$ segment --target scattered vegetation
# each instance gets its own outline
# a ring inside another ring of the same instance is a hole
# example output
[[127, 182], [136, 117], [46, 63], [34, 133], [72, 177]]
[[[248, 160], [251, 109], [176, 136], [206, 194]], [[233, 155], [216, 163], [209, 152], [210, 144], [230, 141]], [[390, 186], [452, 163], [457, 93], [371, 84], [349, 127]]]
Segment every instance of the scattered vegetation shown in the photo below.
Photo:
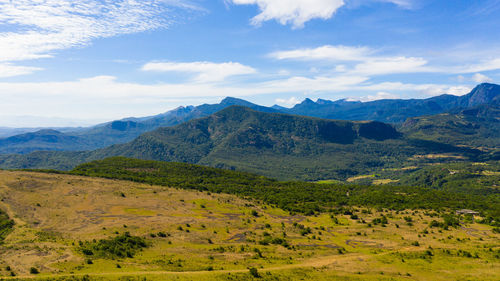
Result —
[[309, 214], [326, 211], [342, 206], [358, 206], [379, 207], [393, 209], [459, 209], [466, 208], [481, 211], [487, 216], [492, 217], [497, 223], [500, 219], [500, 193], [486, 194], [467, 194], [463, 192], [443, 191], [425, 187], [393, 186], [344, 185], [334, 184], [319, 184], [304, 182], [282, 182], [252, 174], [180, 163], [140, 160], [118, 157], [113, 157], [107, 159], [83, 164], [72, 170], [71, 174], [136, 181], [137, 182], [219, 193], [235, 194], [264, 202], [292, 212], [297, 212]]
[[5, 212], [0, 209], [0, 244], [7, 234], [11, 232], [14, 225], [14, 221], [9, 218], [6, 212]]
[[98, 241], [88, 241], [80, 243], [80, 249], [82, 253], [86, 256], [94, 256], [104, 258], [133, 258], [136, 252], [142, 249], [148, 247], [145, 239], [141, 237], [130, 235], [127, 231], [123, 234], [112, 238], [106, 239], [102, 239]]

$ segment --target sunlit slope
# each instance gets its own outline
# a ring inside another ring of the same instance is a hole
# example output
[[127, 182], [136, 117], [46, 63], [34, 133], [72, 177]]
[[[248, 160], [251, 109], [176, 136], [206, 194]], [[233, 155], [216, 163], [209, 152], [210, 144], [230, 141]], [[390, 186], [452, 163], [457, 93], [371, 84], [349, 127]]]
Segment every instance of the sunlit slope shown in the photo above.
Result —
[[[0, 246], [0, 275], [7, 276], [12, 273], [21, 278], [37, 276], [46, 278], [73, 275], [73, 279], [97, 280], [127, 278], [131, 280], [233, 280], [297, 280], [302, 278], [318, 280], [342, 279], [347, 280], [449, 280], [458, 277], [479, 280], [493, 280], [498, 278], [499, 255], [498, 234], [493, 232], [490, 226], [468, 223], [462, 228], [430, 226], [432, 219], [443, 223], [442, 213], [422, 210], [404, 211], [377, 210], [363, 207], [347, 208], [314, 216], [296, 215], [253, 201], [246, 201], [233, 196], [122, 181], [67, 175], [1, 171], [0, 176], [0, 205], [15, 222], [14, 229]], [[145, 246], [135, 249], [129, 244], [119, 242], [125, 236], [145, 242]], [[106, 243], [118, 246], [117, 250], [108, 251], [98, 247]], [[261, 277], [253, 278], [247, 267], [255, 267]], [[31, 268], [35, 268], [40, 274], [30, 274]]]

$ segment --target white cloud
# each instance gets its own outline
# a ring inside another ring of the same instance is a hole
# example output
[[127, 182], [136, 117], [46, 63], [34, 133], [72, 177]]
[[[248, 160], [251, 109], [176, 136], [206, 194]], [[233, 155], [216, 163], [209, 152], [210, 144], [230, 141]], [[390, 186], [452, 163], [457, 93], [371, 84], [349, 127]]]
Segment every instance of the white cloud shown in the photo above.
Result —
[[[75, 119], [89, 119], [112, 120], [129, 116], [144, 116], [162, 112], [180, 105], [198, 104], [204, 102], [214, 102], [223, 97], [227, 96], [242, 97], [260, 95], [284, 94], [292, 96], [307, 94], [327, 93], [331, 96], [338, 94], [342, 99], [342, 94], [349, 91], [359, 93], [361, 98], [368, 99], [374, 99], [390, 97], [388, 93], [395, 94], [399, 93], [419, 95], [425, 97], [447, 93], [457, 95], [468, 93], [472, 89], [466, 86], [458, 86], [427, 84], [407, 84], [399, 82], [371, 83], [368, 77], [358, 76], [320, 76], [311, 78], [298, 76], [285, 79], [279, 79], [265, 82], [237, 84], [208, 82], [183, 84], [167, 83], [147, 84], [123, 82], [112, 76], [98, 76], [74, 81], [50, 82], [0, 82], [0, 111], [3, 116], [13, 116], [26, 115], [52, 117], [57, 113], [57, 117]], [[294, 103], [297, 99], [283, 99], [282, 102]], [[0, 119], [0, 126], [5, 125]]]
[[306, 61], [317, 60], [342, 61], [362, 61], [367, 59], [374, 51], [367, 47], [356, 47], [339, 45], [335, 46], [329, 45], [325, 45], [320, 47], [314, 48], [307, 48], [285, 51], [280, 51], [272, 53], [268, 56], [280, 60], [302, 60]]
[[480, 73], [477, 73], [472, 76], [472, 80], [477, 83], [492, 82], [493, 80], [489, 77]]
[[181, 0], [168, 1], [164, 0], [137, 1], [131, 0], [104, 1], [100, 0], [84, 0], [80, 1], [60, 0], [35, 1], [31, 0], [0, 0], [0, 24], [6, 31], [11, 27], [16, 31], [8, 31], [0, 32], [0, 61], [9, 62], [51, 57], [55, 51], [87, 45], [94, 39], [110, 37], [118, 35], [139, 32], [169, 26], [173, 20], [167, 13], [174, 6], [184, 9], [191, 9], [195, 7], [184, 4]]
[[358, 100], [365, 102], [378, 100], [385, 99], [399, 99], [400, 97], [399, 95], [393, 94], [386, 92], [378, 92], [374, 95], [371, 95], [360, 97]]
[[33, 72], [41, 70], [41, 68], [35, 67], [23, 66], [13, 65], [9, 63], [0, 63], [0, 78], [10, 77], [28, 74], [34, 73]]
[[406, 9], [411, 9], [414, 5], [414, 1], [416, 0], [380, 0], [378, 1], [392, 3], [396, 5]]
[[195, 81], [200, 82], [204, 82], [223, 81], [225, 78], [236, 75], [252, 74], [257, 72], [254, 68], [233, 62], [220, 63], [206, 62], [189, 62], [185, 63], [167, 62], [151, 62], [144, 65], [141, 69], [144, 71], [169, 72], [181, 72], [196, 73]]
[[361, 74], [366, 75], [379, 75], [397, 73], [403, 73], [430, 72], [435, 71], [425, 66], [428, 62], [422, 58], [406, 57], [392, 57], [390, 58], [381, 58], [371, 59], [364, 62], [355, 66], [352, 72]]
[[335, 71], [340, 72], [346, 72], [347, 70], [346, 65], [342, 65], [342, 64], [340, 65], [336, 65], [335, 67]]
[[420, 72], [435, 73], [456, 74], [477, 73], [485, 71], [500, 70], [500, 58], [478, 59], [479, 63], [473, 63], [467, 64], [463, 62], [445, 61], [438, 65], [432, 65], [426, 58], [397, 55], [392, 55], [380, 54], [380, 50], [375, 49], [365, 46], [324, 45], [316, 48], [302, 48], [290, 50], [272, 52], [268, 56], [275, 59], [309, 62], [317, 64], [334, 63], [342, 62], [335, 66], [335, 71], [353, 75], [381, 75], [403, 73], [416, 73]]
[[302, 28], [306, 22], [315, 19], [323, 19], [325, 20], [331, 18], [338, 9], [344, 5], [344, 0], [226, 0], [237, 5], [258, 5], [261, 12], [250, 21], [254, 25], [259, 25], [266, 21], [275, 20], [283, 25], [292, 24], [292, 28]]
[[299, 92], [308, 94], [309, 93], [336, 91], [345, 91], [350, 89], [367, 81], [368, 77], [356, 76], [336, 76], [332, 77], [328, 76], [317, 76], [312, 78], [299, 76], [295, 76], [286, 79], [270, 81], [251, 86], [256, 92], [269, 93], [274, 93], [279, 92], [284, 93], [288, 92], [295, 93]]
[[443, 71], [447, 71], [453, 73], [471, 73], [489, 71], [496, 70], [500, 69], [500, 58], [496, 58], [492, 59], [486, 60], [479, 62], [481, 63], [476, 63], [458, 66], [445, 68], [444, 67]]
[[301, 101], [295, 97], [290, 97], [289, 99], [285, 99], [279, 98], [274, 101], [279, 105], [282, 105], [287, 107], [291, 107], [295, 105], [300, 103]]
[[380, 2], [386, 2], [394, 4], [402, 8], [409, 9], [413, 9], [415, 0], [225, 0], [226, 3], [232, 3], [238, 5], [258, 5], [260, 13], [251, 19], [251, 23], [257, 26], [261, 25], [264, 21], [275, 20], [283, 25], [291, 24], [294, 29], [303, 27], [305, 23], [313, 19], [321, 19], [326, 20], [332, 18], [335, 13], [349, 1], [353, 8], [371, 1]]
[[435, 70], [426, 66], [428, 62], [425, 59], [417, 57], [393, 56], [385, 56], [377, 55], [376, 50], [363, 46], [346, 46], [340, 45], [334, 46], [327, 45], [315, 48], [308, 48], [284, 51], [273, 52], [269, 56], [276, 59], [283, 60], [315, 61], [342, 62], [354, 62], [350, 70], [345, 64], [337, 65], [334, 71], [350, 73], [357, 75], [379, 75], [399, 73], [431, 72]]
[[470, 93], [472, 90], [472, 88], [468, 86], [451, 86], [446, 89], [445, 93], [448, 94], [457, 96], [461, 96]]
[[283, 76], [288, 76], [292, 73], [288, 70], [286, 69], [281, 69], [278, 71], [278, 75]]

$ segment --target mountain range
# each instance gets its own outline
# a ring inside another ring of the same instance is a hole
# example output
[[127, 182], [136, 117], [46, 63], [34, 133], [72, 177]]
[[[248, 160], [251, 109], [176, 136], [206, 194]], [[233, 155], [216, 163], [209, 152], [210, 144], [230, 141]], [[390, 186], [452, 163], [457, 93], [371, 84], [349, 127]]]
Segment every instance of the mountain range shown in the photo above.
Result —
[[304, 100], [303, 102], [289, 109], [281, 107], [274, 107], [283, 112], [291, 114], [310, 116], [329, 119], [354, 120], [373, 120], [391, 123], [401, 123], [412, 117], [439, 114], [452, 110], [469, 108], [484, 104], [500, 104], [500, 85], [484, 83], [477, 86], [469, 93], [462, 96], [446, 95], [442, 95], [425, 99], [385, 99], [368, 102], [350, 101], [345, 100], [331, 101], [319, 99], [315, 102], [309, 99]]
[[[84, 128], [62, 128], [64, 130], [44, 129], [33, 132], [24, 132], [20, 129], [10, 131], [23, 133], [0, 139], [0, 154], [8, 154], [13, 153], [24, 154], [36, 151], [82, 151], [102, 148], [115, 144], [125, 143], [134, 139], [140, 135], [158, 128], [172, 126], [194, 119], [208, 116], [227, 107], [235, 105], [244, 106], [261, 112], [290, 114], [340, 120], [369, 120], [400, 124], [413, 117], [437, 114], [471, 108], [484, 104], [496, 106], [500, 105], [500, 86], [493, 84], [484, 83], [479, 85], [466, 95], [462, 96], [443, 95], [426, 99], [416, 99], [404, 100], [398, 99], [367, 102], [358, 102], [342, 100], [332, 101], [319, 99], [315, 102], [307, 99], [291, 108], [276, 106], [270, 107], [260, 106], [241, 99], [227, 97], [218, 104], [205, 104], [198, 106], [192, 106], [180, 107], [159, 115], [139, 118], [127, 118]], [[9, 133], [4, 130], [4, 134]]]
[[[489, 84], [480, 84], [470, 94], [460, 97], [446, 95], [425, 100], [387, 100], [364, 103], [341, 101], [307, 100], [290, 109], [275, 107], [263, 107], [240, 99], [226, 98], [219, 104], [183, 107], [155, 116], [140, 118], [128, 118], [74, 131], [61, 132], [49, 129], [13, 136], [0, 140], [0, 168], [13, 168], [71, 169], [81, 163], [113, 156], [123, 156], [142, 159], [194, 163], [227, 169], [247, 171], [285, 180], [345, 179], [352, 176], [384, 169], [427, 162], [465, 160], [481, 161], [500, 158], [500, 86]], [[404, 112], [394, 104], [418, 104], [419, 111], [407, 112], [408, 118], [403, 122], [388, 124], [376, 120], [366, 121], [334, 120], [303, 115], [328, 115], [335, 107], [340, 112], [354, 106], [369, 115], [371, 109], [385, 104], [388, 113], [392, 109], [392, 117]], [[439, 114], [411, 117], [415, 112], [427, 112], [432, 109]]]
[[437, 141], [411, 137], [411, 129], [404, 133], [399, 132], [391, 125], [376, 121], [348, 121], [332, 120], [278, 113], [261, 112], [242, 106], [231, 106], [209, 116], [188, 121], [172, 127], [162, 127], [141, 135], [132, 141], [124, 144], [118, 144], [92, 151], [76, 152], [49, 151], [24, 154], [0, 155], [0, 168], [37, 168], [70, 169], [78, 164], [114, 156], [123, 156], [142, 159], [193, 163], [221, 168], [251, 172], [285, 180], [294, 180], [345, 179], [352, 176], [382, 169], [435, 161], [434, 155], [439, 155], [440, 162], [446, 159], [480, 160], [489, 159], [496, 156], [495, 151], [483, 151], [474, 147], [457, 146]]

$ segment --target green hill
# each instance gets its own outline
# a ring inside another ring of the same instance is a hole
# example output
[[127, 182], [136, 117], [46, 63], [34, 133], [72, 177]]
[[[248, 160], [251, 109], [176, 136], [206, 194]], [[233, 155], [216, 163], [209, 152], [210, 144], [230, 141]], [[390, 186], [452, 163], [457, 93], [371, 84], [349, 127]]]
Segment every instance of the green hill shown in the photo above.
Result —
[[141, 136], [127, 144], [113, 146], [98, 151], [94, 154], [95, 160], [118, 155], [134, 158], [193, 163], [228, 169], [252, 172], [279, 179], [315, 180], [325, 178], [336, 178], [343, 179], [356, 174], [405, 163], [413, 156], [440, 153], [457, 153], [465, 158], [476, 157], [481, 152], [437, 143], [430, 141], [413, 140], [402, 137], [392, 126], [378, 122], [365, 122], [337, 121], [281, 114], [262, 113], [243, 107], [234, 106], [207, 117], [190, 121], [174, 127], [161, 128]]
[[484, 105], [453, 113], [447, 113], [429, 116], [410, 118], [401, 126], [400, 130], [408, 137], [435, 141], [450, 144], [466, 146], [491, 151], [500, 150], [500, 106], [496, 105]]
[[149, 161], [117, 157], [113, 157], [102, 160], [83, 164], [70, 171], [69, 174], [134, 181], [144, 183], [219, 193], [228, 193], [259, 200], [286, 210], [305, 213], [324, 211], [343, 205], [380, 207], [396, 209], [417, 208], [430, 208], [434, 209], [447, 208], [469, 208], [486, 211], [500, 215], [498, 193], [472, 195], [451, 190], [446, 192], [424, 187], [351, 185], [318, 184], [307, 182], [281, 182], [258, 175], [182, 163], [173, 163], [157, 161]]
[[482, 157], [487, 157], [487, 153], [474, 149], [445, 144], [430, 140], [408, 138], [398, 132], [390, 125], [374, 121], [338, 121], [274, 113], [265, 113], [239, 106], [232, 106], [207, 117], [193, 120], [173, 127], [165, 127], [142, 135], [131, 142], [89, 152], [40, 152], [24, 155], [14, 155], [0, 156], [1, 168], [41, 168], [70, 169], [78, 164], [113, 156], [124, 156], [132, 158], [192, 163], [221, 168], [251, 172], [279, 179], [293, 180], [345, 179], [352, 176], [405, 165], [450, 160], [475, 160]]

